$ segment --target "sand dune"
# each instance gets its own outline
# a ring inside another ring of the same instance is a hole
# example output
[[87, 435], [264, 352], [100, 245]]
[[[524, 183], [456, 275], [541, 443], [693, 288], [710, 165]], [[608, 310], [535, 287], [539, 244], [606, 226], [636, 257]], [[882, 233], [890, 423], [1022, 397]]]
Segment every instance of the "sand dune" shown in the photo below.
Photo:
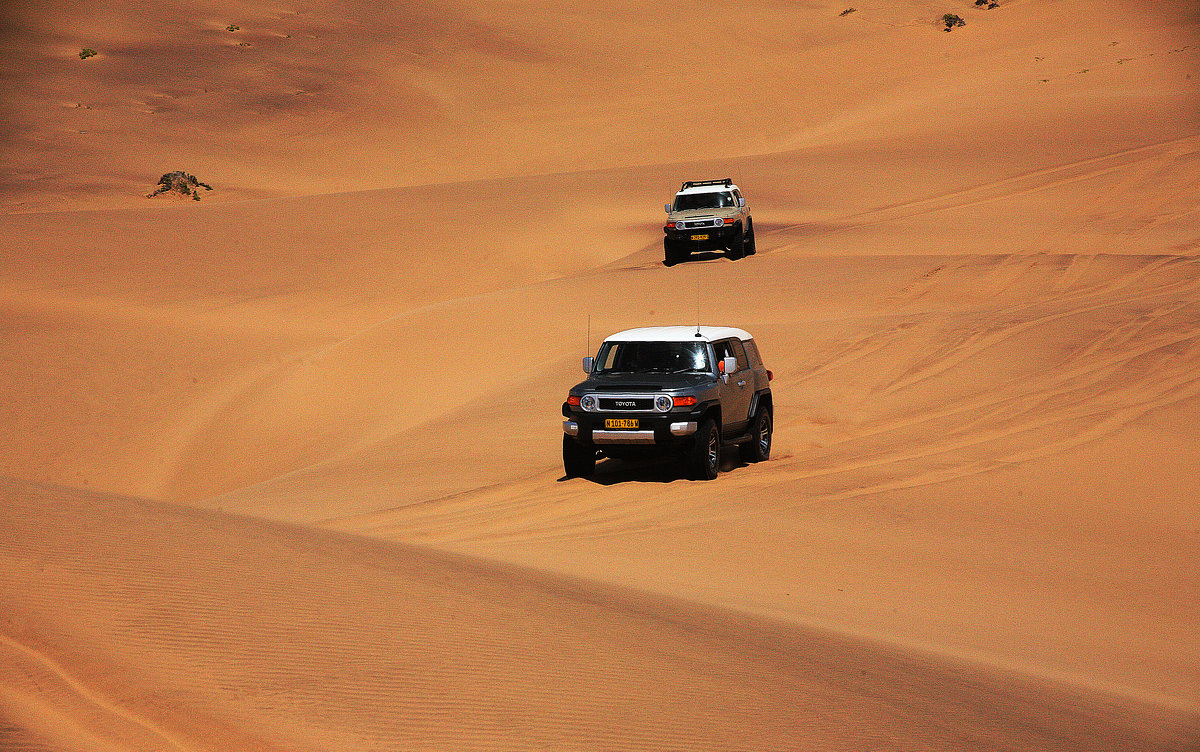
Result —
[[[1186, 726], [1178, 714], [1110, 707], [1102, 697], [967, 670], [845, 638], [634, 592], [465, 560], [424, 550], [127, 499], [8, 483], [5, 488], [6, 593], [25, 586], [33, 594], [7, 613], [8, 635], [0, 643], [8, 671], [5, 698], [34, 736], [70, 745], [87, 736], [140, 749], [373, 749], [385, 745], [408, 749], [646, 749], [833, 749], [854, 748], [1005, 749], [1026, 745], [1064, 749], [1167, 748], [1185, 743]], [[252, 561], [260, 576], [245, 577]]]
[[[218, 188], [208, 201], [309, 194], [711, 159], [734, 169], [745, 156], [854, 144], [937, 150], [942, 159], [939, 184], [953, 179], [957, 160], [975, 158], [1006, 177], [1023, 155], [1039, 166], [1072, 154], [1194, 134], [1195, 14], [1191, 2], [1092, 4], [1086, 13], [1063, 2], [1014, 2], [1024, 7], [981, 11], [966, 2], [951, 3], [970, 23], [954, 34], [935, 33], [947, 4], [925, 0], [869, 3], [842, 18], [839, 4], [755, 2], [736, 15], [678, 0], [654, 5], [627, 2], [590, 7], [535, 0], [467, 6], [434, 0], [329, 0], [297, 6], [221, 1], [198, 6], [84, 0], [58, 15], [33, 2], [11, 3], [2, 53], [12, 73], [3, 108], [8, 122], [2, 202], [12, 210], [138, 206], [163, 172], [184, 167]], [[82, 47], [97, 50], [96, 58], [78, 59]], [[749, 173], [740, 177], [750, 184], [771, 183]]]
[[[0, 750], [570, 749], [589, 750], [1191, 750], [1200, 746], [1200, 444], [1200, 261], [1200, 14], [1193, 3], [1006, 1], [990, 12], [967, 2], [904, 2], [744, 4], [733, 11], [681, 2], [603, 4], [334, 0], [296, 5], [219, 0], [189, 4], [12, 2], [0, 12], [0, 207]], [[602, 462], [592, 480], [561, 478], [558, 405], [602, 335], [630, 326], [699, 321], [749, 328], [776, 376], [776, 444], [770, 463], [728, 467], [715, 483], [686, 482], [671, 465]], [[670, 269], [661, 266], [659, 210], [681, 179], [727, 175], [739, 180], [754, 207], [760, 253], [736, 263], [710, 254]], [[215, 187], [198, 200], [145, 197], [163, 172], [184, 168]], [[949, 11], [968, 22], [947, 34], [938, 20]]]

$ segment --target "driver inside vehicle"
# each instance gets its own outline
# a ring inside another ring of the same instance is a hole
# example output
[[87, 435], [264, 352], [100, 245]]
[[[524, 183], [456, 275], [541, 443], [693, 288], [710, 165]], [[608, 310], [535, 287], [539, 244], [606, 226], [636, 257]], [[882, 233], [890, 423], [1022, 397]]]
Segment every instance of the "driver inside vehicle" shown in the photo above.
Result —
[[729, 342], [718, 342], [713, 345], [715, 354], [718, 364], [722, 363], [726, 357], [733, 357], [734, 353]]

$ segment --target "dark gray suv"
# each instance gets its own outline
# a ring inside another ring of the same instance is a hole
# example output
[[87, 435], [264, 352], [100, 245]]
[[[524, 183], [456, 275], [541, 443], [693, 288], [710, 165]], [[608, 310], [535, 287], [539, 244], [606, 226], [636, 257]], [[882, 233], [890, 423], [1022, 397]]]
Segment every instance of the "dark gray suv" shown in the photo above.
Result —
[[595, 358], [585, 358], [583, 365], [588, 378], [571, 389], [562, 409], [564, 417], [563, 460], [567, 477], [590, 475], [599, 456], [627, 459], [664, 454], [678, 455], [692, 478], [708, 480], [718, 477], [723, 446], [738, 445], [743, 459], [755, 463], [769, 459], [773, 430], [772, 375], [764, 366], [751, 334], [737, 328], [672, 326], [631, 329], [607, 337]]

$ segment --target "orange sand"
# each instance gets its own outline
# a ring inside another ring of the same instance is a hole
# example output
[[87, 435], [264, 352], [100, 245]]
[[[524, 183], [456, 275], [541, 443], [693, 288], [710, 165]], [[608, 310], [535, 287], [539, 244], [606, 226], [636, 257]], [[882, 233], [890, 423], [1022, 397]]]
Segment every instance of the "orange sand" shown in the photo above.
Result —
[[[1200, 9], [1192, 2], [1011, 0], [988, 12], [965, 0], [858, 4], [746, 2], [731, 10], [688, 3], [445, 2], [441, 0], [165, 3], [19, 0], [0, 11], [0, 486], [0, 750], [1197, 750], [1200, 740], [1200, 158]], [[697, 321], [750, 329], [775, 377], [776, 430], [773, 460], [692, 483], [666, 465], [602, 462], [593, 480], [561, 478], [559, 404], [602, 335], [630, 326]], [[738, 262], [708, 255], [670, 269], [661, 266], [661, 206], [684, 179], [728, 176], [737, 179], [755, 209], [759, 254]], [[161, 174], [182, 168], [215, 187], [198, 201], [147, 195]], [[937, 20], [949, 11], [968, 23], [946, 34]]]

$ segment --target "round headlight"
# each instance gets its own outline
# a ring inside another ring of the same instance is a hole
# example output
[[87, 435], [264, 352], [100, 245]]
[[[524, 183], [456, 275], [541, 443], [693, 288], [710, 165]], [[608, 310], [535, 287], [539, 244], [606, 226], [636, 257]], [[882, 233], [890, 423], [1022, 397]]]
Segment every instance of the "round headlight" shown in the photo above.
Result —
[[594, 411], [597, 405], [597, 401], [595, 397], [589, 394], [582, 397], [580, 401], [580, 407], [586, 411]]
[[723, 226], [729, 223], [729, 221], [723, 218], [721, 218], [717, 220], [717, 226]]
[[655, 409], [660, 412], [667, 412], [671, 410], [673, 406], [673, 401], [671, 397], [667, 395], [657, 395], [654, 401]]

